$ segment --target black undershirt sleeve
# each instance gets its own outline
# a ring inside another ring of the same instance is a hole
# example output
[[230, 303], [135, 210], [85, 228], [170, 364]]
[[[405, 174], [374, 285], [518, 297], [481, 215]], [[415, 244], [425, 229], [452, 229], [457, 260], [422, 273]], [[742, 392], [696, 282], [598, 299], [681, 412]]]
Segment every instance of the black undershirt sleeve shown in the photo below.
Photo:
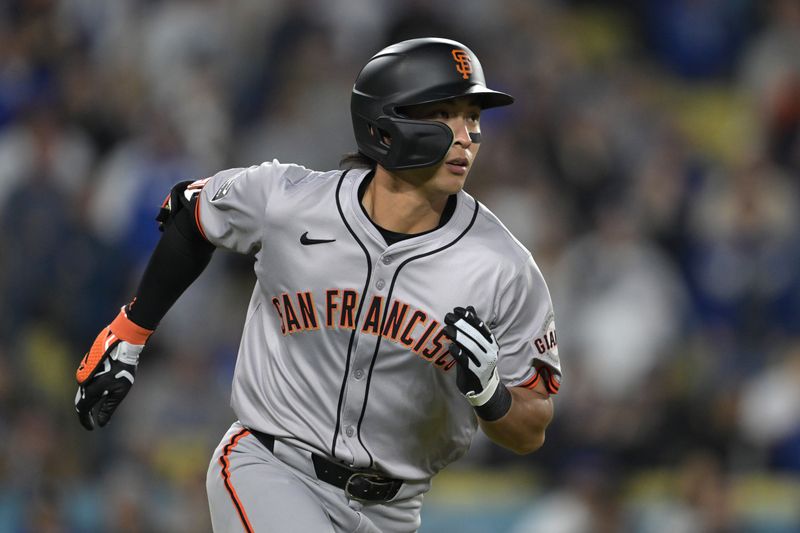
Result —
[[[201, 235], [195, 224], [193, 210], [184, 208], [179, 210], [165, 225], [164, 232], [151, 257], [141, 280], [134, 301], [127, 307], [128, 318], [138, 325], [148, 329], [154, 329], [183, 292], [193, 283], [209, 263], [215, 247]], [[194, 200], [190, 206], [194, 208]]]

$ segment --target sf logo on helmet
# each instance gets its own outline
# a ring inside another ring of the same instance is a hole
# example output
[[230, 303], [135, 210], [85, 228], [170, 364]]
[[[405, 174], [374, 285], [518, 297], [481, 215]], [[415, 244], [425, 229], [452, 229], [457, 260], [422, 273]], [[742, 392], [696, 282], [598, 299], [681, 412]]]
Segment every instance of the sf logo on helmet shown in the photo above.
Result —
[[472, 69], [471, 62], [469, 56], [465, 50], [459, 49], [452, 49], [452, 56], [456, 63], [456, 70], [462, 75], [463, 79], [468, 79], [470, 74], [472, 73]]

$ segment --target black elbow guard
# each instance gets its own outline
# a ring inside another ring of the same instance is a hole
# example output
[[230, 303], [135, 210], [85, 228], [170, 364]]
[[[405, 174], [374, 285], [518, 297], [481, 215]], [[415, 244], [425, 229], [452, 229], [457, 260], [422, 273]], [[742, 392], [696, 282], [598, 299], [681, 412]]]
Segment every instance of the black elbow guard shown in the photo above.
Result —
[[183, 237], [194, 244], [213, 248], [212, 244], [206, 239], [198, 225], [196, 215], [198, 197], [206, 180], [198, 181], [183, 181], [174, 186], [162, 204], [156, 219], [159, 224], [159, 230], [163, 232], [169, 225], [174, 224]]

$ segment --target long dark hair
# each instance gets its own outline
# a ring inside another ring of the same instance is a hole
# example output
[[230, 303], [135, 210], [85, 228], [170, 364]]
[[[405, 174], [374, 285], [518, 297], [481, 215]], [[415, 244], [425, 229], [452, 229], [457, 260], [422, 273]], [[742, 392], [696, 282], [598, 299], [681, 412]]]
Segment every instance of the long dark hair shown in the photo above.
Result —
[[339, 167], [345, 169], [366, 168], [375, 170], [377, 162], [371, 158], [360, 152], [356, 151], [357, 152], [349, 152], [344, 154], [340, 160]]

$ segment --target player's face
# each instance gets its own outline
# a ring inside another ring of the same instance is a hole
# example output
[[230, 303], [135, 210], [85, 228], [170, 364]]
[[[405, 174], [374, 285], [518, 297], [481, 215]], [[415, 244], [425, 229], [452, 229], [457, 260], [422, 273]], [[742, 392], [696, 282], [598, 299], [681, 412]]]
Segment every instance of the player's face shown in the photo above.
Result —
[[480, 107], [468, 96], [447, 101], [412, 106], [404, 110], [404, 114], [415, 120], [428, 120], [442, 122], [451, 128], [454, 136], [453, 143], [442, 161], [437, 166], [400, 172], [405, 179], [417, 182], [423, 187], [435, 194], [454, 194], [462, 189], [479, 149], [479, 142], [472, 141], [475, 135], [480, 136]]

